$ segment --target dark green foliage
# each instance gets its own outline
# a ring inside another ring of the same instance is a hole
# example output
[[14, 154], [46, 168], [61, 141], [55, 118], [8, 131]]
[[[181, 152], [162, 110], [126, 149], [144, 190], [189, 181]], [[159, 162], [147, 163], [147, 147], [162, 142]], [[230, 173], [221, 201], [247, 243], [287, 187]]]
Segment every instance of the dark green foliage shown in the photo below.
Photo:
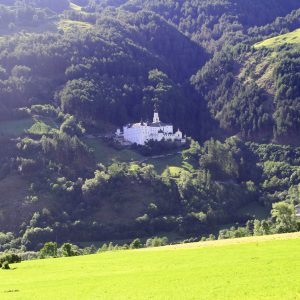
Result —
[[299, 19], [300, 13], [300, 9], [296, 9], [284, 17], [277, 17], [274, 22], [271, 23], [264, 26], [258, 27], [257, 26], [253, 27], [248, 30], [248, 33], [252, 39], [254, 39], [258, 41], [263, 39], [263, 37], [268, 36], [272, 36], [282, 34], [287, 32], [292, 31], [300, 27], [300, 23]]
[[79, 253], [75, 246], [69, 243], [64, 243], [61, 248], [62, 255], [66, 257], [75, 256], [79, 255]]
[[0, 264], [2, 264], [3, 265], [6, 261], [8, 264], [19, 263], [21, 262], [21, 257], [18, 255], [13, 253], [10, 253], [6, 254], [2, 254], [0, 257]]
[[277, 138], [291, 137], [298, 136], [300, 128], [300, 66], [300, 59], [299, 57], [300, 51], [290, 53], [287, 57], [283, 57], [280, 61], [274, 75], [275, 76], [277, 92], [276, 97], [276, 102], [277, 108], [274, 116], [276, 123], [276, 132]]
[[133, 144], [132, 149], [136, 150], [140, 153], [145, 156], [150, 156], [161, 155], [165, 153], [169, 153], [172, 151], [176, 151], [176, 148], [178, 151], [180, 147], [177, 143], [168, 141], [161, 141], [159, 142], [151, 140], [144, 145], [143, 146], [139, 145], [134, 145]]
[[66, 116], [65, 120], [62, 124], [60, 128], [60, 131], [70, 136], [79, 135], [79, 136], [83, 134], [85, 131], [81, 124], [77, 122], [75, 117], [71, 116]]
[[[192, 78], [192, 81], [198, 91], [204, 94], [211, 112], [215, 119], [219, 120], [220, 127], [230, 133], [240, 133], [242, 137], [248, 139], [254, 136], [268, 137], [272, 131], [272, 117], [270, 111], [268, 111], [268, 99], [263, 89], [259, 88], [254, 82], [246, 85], [234, 77], [239, 69], [238, 63], [235, 59], [230, 49], [226, 49], [217, 55], [200, 71]], [[214, 82], [213, 86], [210, 82]]]
[[2, 264], [2, 269], [6, 270], [10, 269], [10, 267], [8, 261], [4, 261]]
[[153, 238], [147, 239], [145, 246], [148, 247], [159, 247], [164, 246], [168, 244], [168, 238], [166, 237], [155, 237]]
[[136, 238], [138, 239], [133, 240], [131, 244], [130, 243], [130, 248], [133, 249], [137, 249], [142, 247], [142, 243], [141, 243], [140, 239]]
[[275, 229], [277, 233], [292, 232], [297, 231], [298, 227], [295, 214], [295, 208], [294, 206], [287, 203], [281, 202], [279, 202], [272, 205], [272, 216], [275, 220]]
[[55, 242], [46, 242], [43, 247], [40, 251], [40, 257], [42, 258], [53, 257], [57, 257], [57, 243]]

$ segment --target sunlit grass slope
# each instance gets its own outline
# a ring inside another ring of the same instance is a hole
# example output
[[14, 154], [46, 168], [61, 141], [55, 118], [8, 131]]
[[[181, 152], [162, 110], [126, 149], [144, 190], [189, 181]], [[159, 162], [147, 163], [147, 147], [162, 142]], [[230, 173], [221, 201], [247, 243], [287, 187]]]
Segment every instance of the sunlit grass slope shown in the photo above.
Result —
[[267, 47], [272, 48], [286, 44], [300, 44], [300, 28], [292, 32], [274, 37], [263, 41], [258, 43], [253, 46], [256, 48]]
[[70, 8], [76, 11], [79, 11], [80, 12], [82, 8], [82, 7], [74, 3], [70, 2]]
[[57, 28], [60, 30], [66, 31], [73, 30], [85, 30], [89, 29], [93, 27], [93, 25], [87, 22], [77, 21], [70, 20], [66, 19], [62, 19], [64, 20], [59, 21]]
[[299, 235], [282, 237], [290, 239], [276, 240], [269, 240], [250, 238], [233, 241], [207, 242], [189, 245], [141, 250], [112, 252], [80, 257], [30, 261], [15, 265], [16, 269], [8, 271], [0, 270], [0, 299], [125, 299], [256, 299], [300, 299], [300, 240]]

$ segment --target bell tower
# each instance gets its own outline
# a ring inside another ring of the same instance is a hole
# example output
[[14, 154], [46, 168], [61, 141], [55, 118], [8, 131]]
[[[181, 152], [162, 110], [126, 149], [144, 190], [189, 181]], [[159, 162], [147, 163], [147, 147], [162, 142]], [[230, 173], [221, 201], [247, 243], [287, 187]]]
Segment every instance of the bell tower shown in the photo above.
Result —
[[155, 108], [154, 110], [153, 123], [159, 123], [160, 122], [158, 110]]

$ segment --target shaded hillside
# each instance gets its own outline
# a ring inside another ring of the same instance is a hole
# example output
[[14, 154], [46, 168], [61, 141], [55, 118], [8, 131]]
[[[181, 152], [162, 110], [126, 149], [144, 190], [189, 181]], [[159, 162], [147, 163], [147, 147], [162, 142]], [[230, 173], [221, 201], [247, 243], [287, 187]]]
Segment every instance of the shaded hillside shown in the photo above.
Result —
[[[95, 26], [91, 30], [75, 32], [71, 31], [63, 35], [52, 33], [40, 35], [19, 35], [3, 40], [0, 46], [1, 84], [1, 93], [2, 119], [13, 117], [15, 108], [43, 103], [58, 104], [54, 99], [61, 102], [62, 109], [79, 117], [86, 121], [99, 119], [120, 125], [135, 119], [151, 117], [153, 108], [153, 99], [157, 98], [160, 103], [162, 113], [166, 121], [172, 121], [177, 125], [194, 135], [198, 133], [193, 128], [196, 123], [203, 124], [205, 109], [201, 102], [195, 103], [195, 93], [189, 83], [189, 77], [199, 68], [203, 65], [207, 58], [206, 52], [179, 32], [176, 28], [152, 13], [142, 12], [134, 15], [121, 13], [110, 15], [100, 16]], [[81, 95], [76, 99], [72, 94], [74, 85], [81, 86]], [[150, 76], [150, 70], [159, 69], [156, 73]], [[89, 99], [84, 100], [84, 94], [88, 95]], [[9, 46], [10, 53], [6, 52]]]
[[[257, 43], [253, 46], [248, 44], [226, 49], [211, 60], [193, 78], [193, 82], [198, 90], [207, 100], [211, 113], [219, 122], [221, 127], [226, 130], [228, 134], [238, 134], [244, 138], [259, 141], [275, 141], [281, 143], [299, 145], [299, 65], [299, 53], [298, 30]], [[212, 85], [213, 78], [218, 78]]]
[[[143, 1], [138, 0], [134, 1], [127, 1], [121, 8], [125, 10], [134, 11], [144, 9], [153, 11], [159, 14], [169, 21], [175, 24], [179, 30], [211, 51], [218, 49], [228, 42], [235, 43], [242, 40], [248, 28], [255, 26], [261, 26], [272, 22], [275, 18], [286, 15], [295, 9], [299, 9], [299, 2], [295, 0], [283, 1], [256, 0], [251, 2], [247, 1], [237, 0], [191, 1], [178, 1], [174, 2], [170, 1]], [[98, 1], [103, 8], [105, 1]]]

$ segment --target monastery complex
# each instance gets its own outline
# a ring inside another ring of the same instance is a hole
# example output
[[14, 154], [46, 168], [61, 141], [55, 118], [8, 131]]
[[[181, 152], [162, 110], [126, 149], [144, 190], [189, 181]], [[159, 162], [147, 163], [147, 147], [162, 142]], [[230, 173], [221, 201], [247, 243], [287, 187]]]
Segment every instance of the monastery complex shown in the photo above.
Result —
[[159, 117], [159, 113], [155, 110], [153, 118], [153, 122], [144, 122], [142, 121], [138, 123], [134, 123], [123, 126], [123, 133], [119, 128], [116, 133], [117, 138], [123, 138], [124, 141], [134, 144], [135, 143], [139, 145], [145, 145], [145, 143], [151, 140], [156, 141], [171, 141], [176, 142], [185, 143], [186, 141], [182, 133], [179, 129], [174, 133], [172, 124], [167, 124], [160, 121]]

